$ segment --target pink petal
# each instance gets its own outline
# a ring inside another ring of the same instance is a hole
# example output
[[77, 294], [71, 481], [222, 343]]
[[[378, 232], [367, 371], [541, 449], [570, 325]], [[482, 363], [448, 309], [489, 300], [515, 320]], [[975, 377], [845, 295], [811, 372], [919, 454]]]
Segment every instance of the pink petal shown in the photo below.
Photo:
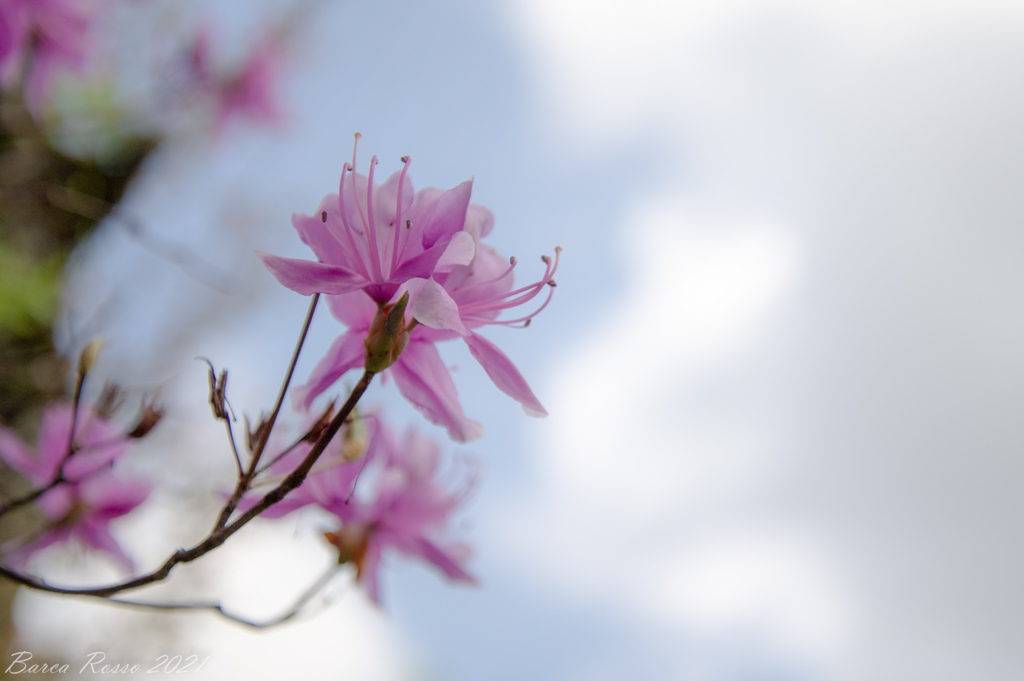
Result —
[[473, 357], [479, 362], [496, 386], [521, 404], [525, 413], [531, 416], [538, 417], [547, 416], [547, 412], [537, 399], [516, 367], [495, 345], [481, 336], [472, 333], [463, 337], [467, 344]]
[[448, 247], [448, 242], [442, 241], [415, 256], [404, 260], [392, 274], [390, 280], [397, 282], [403, 282], [409, 279], [418, 277], [425, 278], [431, 276], [438, 262], [444, 254]]
[[71, 511], [77, 500], [76, 487], [65, 483], [58, 485], [44, 493], [36, 502], [40, 510], [51, 520], [61, 520]]
[[478, 423], [466, 418], [458, 401], [455, 386], [447, 369], [432, 343], [410, 342], [390, 370], [400, 392], [432, 422], [445, 427], [452, 439], [463, 442], [477, 439], [482, 433], [484, 428]]
[[472, 236], [465, 232], [457, 232], [450, 240], [447, 247], [435, 266], [435, 272], [450, 272], [456, 265], [469, 265], [473, 260], [476, 254], [476, 243]]
[[436, 243], [445, 241], [457, 232], [464, 228], [469, 201], [471, 195], [473, 179], [470, 179], [451, 189], [444, 192], [439, 198], [432, 214], [425, 225], [423, 235], [423, 245], [426, 250]]
[[[350, 247], [345, 240], [337, 238], [335, 230], [343, 229], [337, 209], [337, 196], [329, 193], [321, 202], [317, 213], [313, 216], [293, 214], [291, 220], [302, 241], [311, 249], [320, 261], [353, 269], [354, 258], [348, 252]], [[322, 212], [328, 212], [327, 224], [321, 219]], [[353, 254], [357, 260], [359, 254]]]
[[487, 236], [491, 231], [494, 225], [494, 217], [492, 212], [488, 209], [475, 203], [468, 206], [464, 230], [472, 235], [477, 242], [481, 238]]
[[44, 532], [38, 537], [26, 544], [20, 546], [20, 540], [16, 539], [4, 544], [3, 549], [5, 560], [8, 564], [16, 569], [24, 569], [32, 555], [52, 545], [66, 542], [71, 536], [71, 528], [67, 526], [59, 526]]
[[[65, 404], [56, 404], [46, 407], [41, 419], [37, 445], [38, 469], [38, 476], [31, 481], [35, 484], [40, 484], [48, 482], [53, 479], [68, 450], [70, 434], [72, 413], [72, 406]], [[79, 422], [84, 416], [84, 408], [78, 415]]]
[[310, 295], [314, 293], [341, 294], [360, 289], [367, 282], [363, 277], [341, 266], [290, 258], [285, 258], [256, 250], [256, 255], [262, 260], [264, 265], [282, 285], [303, 295]]
[[380, 604], [379, 583], [379, 571], [381, 560], [381, 547], [379, 542], [371, 540], [368, 546], [364, 557], [362, 563], [360, 574], [360, 580], [365, 584], [368, 594], [372, 601], [378, 605]]
[[411, 304], [410, 311], [413, 317], [420, 323], [430, 328], [455, 331], [463, 335], [470, 333], [461, 320], [458, 307], [456, 303], [442, 286], [432, 279], [427, 279]]
[[[389, 227], [395, 220], [397, 216], [398, 196], [398, 188], [401, 177], [401, 171], [396, 171], [382, 184], [374, 188], [374, 213], [375, 220], [378, 224], [381, 238], [390, 240]], [[408, 172], [402, 184], [402, 210], [403, 218], [408, 214], [415, 194]]]
[[123, 550], [111, 534], [107, 523], [87, 519], [72, 529], [72, 533], [87, 546], [106, 553], [127, 573], [133, 572], [133, 561]]
[[317, 363], [305, 385], [293, 389], [291, 398], [293, 406], [296, 410], [307, 411], [314, 400], [350, 369], [362, 367], [364, 362], [363, 333], [349, 331], [337, 338], [322, 359]]
[[27, 477], [33, 477], [38, 473], [39, 464], [33, 453], [17, 436], [14, 432], [4, 427], [0, 427], [0, 458], [11, 468]]
[[359, 329], [364, 331], [368, 329], [378, 308], [374, 301], [362, 291], [351, 292], [351, 293], [327, 297], [327, 302], [332, 314], [340, 321], [352, 330]]
[[148, 496], [153, 488], [147, 481], [137, 478], [123, 479], [111, 473], [106, 473], [89, 478], [79, 485], [82, 501], [90, 509], [89, 517], [108, 520], [125, 515], [140, 505]]
[[415, 549], [416, 553], [439, 568], [451, 579], [476, 584], [477, 580], [463, 569], [454, 557], [429, 540], [424, 537], [419, 537], [415, 543]]

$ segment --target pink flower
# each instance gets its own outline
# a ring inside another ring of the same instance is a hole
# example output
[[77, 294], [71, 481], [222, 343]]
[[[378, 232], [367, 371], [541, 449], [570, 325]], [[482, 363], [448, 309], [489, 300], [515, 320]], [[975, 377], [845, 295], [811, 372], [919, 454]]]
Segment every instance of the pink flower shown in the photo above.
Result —
[[[432, 278], [409, 284], [412, 290], [416, 289], [409, 307], [411, 315], [421, 325], [427, 327], [421, 334], [426, 340], [437, 341], [460, 336], [496, 387], [520, 403], [526, 414], [541, 418], [548, 414], [511, 360], [492, 343], [472, 330], [488, 325], [517, 326], [527, 327], [534, 317], [549, 304], [555, 287], [554, 275], [557, 270], [561, 249], [557, 247], [554, 260], [542, 255], [546, 268], [543, 276], [536, 282], [513, 290], [513, 271], [517, 262], [513, 257], [508, 265], [488, 247], [480, 247], [470, 265], [454, 267], [449, 273], [436, 272]], [[499, 313], [529, 303], [546, 289], [547, 296], [537, 309], [513, 319], [498, 320]]]
[[26, 83], [25, 99], [31, 112], [40, 112], [54, 74], [62, 67], [80, 68], [84, 62], [89, 43], [94, 3], [84, 0], [0, 0], [0, 68], [7, 79], [15, 78], [22, 67], [23, 60], [29, 60], [28, 79]]
[[318, 257], [316, 262], [257, 253], [267, 268], [281, 284], [303, 295], [310, 295], [317, 292], [336, 295], [363, 290], [378, 306], [388, 303], [403, 284], [411, 279], [429, 277], [436, 272], [447, 272], [457, 265], [469, 263], [474, 255], [475, 241], [464, 229], [472, 186], [472, 179], [448, 191], [426, 189], [415, 193], [407, 175], [410, 159], [404, 156], [402, 170], [395, 173], [382, 185], [376, 185], [373, 178], [378, 157], [372, 157], [368, 177], [355, 173], [356, 155], [354, 150], [352, 163], [344, 165], [338, 193], [325, 196], [314, 216], [293, 215], [292, 222], [300, 237]]
[[28, 447], [10, 430], [0, 426], [0, 460], [24, 476], [38, 489], [54, 481], [63, 462], [63, 477], [70, 482], [78, 481], [109, 465], [127, 451], [128, 441], [126, 435], [84, 405], [80, 406], [75, 430], [74, 451], [68, 458], [71, 432], [72, 406], [65, 404], [52, 404], [43, 411], [35, 453]]
[[13, 542], [4, 548], [12, 563], [22, 566], [31, 555], [51, 545], [77, 538], [83, 545], [108, 553], [125, 571], [131, 571], [132, 563], [109, 532], [110, 521], [135, 509], [149, 494], [151, 487], [147, 482], [137, 479], [123, 479], [106, 469], [128, 449], [126, 436], [86, 408], [80, 409], [73, 454], [66, 458], [71, 430], [71, 406], [54, 404], [43, 412], [36, 452], [32, 451], [9, 430], [0, 428], [0, 458], [10, 467], [26, 476], [37, 490], [57, 480], [63, 461], [64, 480], [40, 496], [36, 503], [50, 523], [37, 537], [25, 543]]
[[[535, 283], [513, 290], [514, 259], [510, 266], [487, 247], [478, 247], [470, 264], [453, 266], [448, 272], [436, 272], [433, 278], [411, 280], [407, 286], [414, 295], [409, 309], [418, 323], [413, 327], [407, 346], [388, 371], [401, 393], [433, 423], [444, 426], [453, 440], [470, 441], [482, 434], [482, 426], [466, 417], [459, 403], [454, 383], [435, 346], [438, 341], [461, 338], [498, 388], [518, 401], [529, 416], [543, 416], [548, 414], [511, 360], [492, 343], [472, 330], [487, 325], [524, 325], [547, 305], [552, 294], [559, 250], [554, 261], [545, 257], [545, 274]], [[313, 370], [307, 383], [294, 391], [292, 398], [296, 408], [308, 409], [312, 402], [346, 372], [363, 366], [363, 342], [377, 308], [358, 293], [327, 297], [333, 315], [348, 326], [348, 331], [338, 338]], [[493, 220], [488, 210], [471, 205], [464, 232], [473, 235], [475, 241], [489, 233]], [[537, 310], [511, 320], [498, 320], [501, 311], [529, 303], [546, 288], [549, 294]]]
[[[301, 486], [291, 492], [282, 500], [261, 513], [261, 517], [278, 518], [307, 505], [316, 504], [321, 506], [334, 505], [340, 499], [344, 501], [351, 497], [358, 478], [368, 463], [376, 457], [378, 437], [376, 439], [376, 417], [366, 417], [348, 423], [334, 436]], [[284, 446], [269, 447], [267, 453], [276, 452], [266, 459], [272, 462], [265, 474], [256, 478], [256, 489], [239, 504], [239, 512], [244, 512], [258, 501], [269, 487], [276, 484], [298, 466], [313, 447], [313, 442], [303, 440], [288, 449]], [[279, 437], [272, 440], [276, 445]]]
[[434, 443], [409, 431], [401, 444], [395, 443], [391, 433], [383, 430], [381, 438], [386, 454], [385, 466], [379, 477], [374, 497], [369, 500], [340, 500], [324, 506], [344, 522], [340, 531], [326, 534], [328, 540], [338, 548], [341, 562], [353, 562], [357, 568], [357, 580], [365, 584], [371, 598], [379, 603], [379, 571], [384, 553], [392, 550], [423, 559], [437, 567], [450, 579], [472, 583], [476, 581], [463, 567], [469, 553], [465, 545], [444, 538], [450, 517], [464, 500], [472, 484], [472, 477], [465, 480], [460, 489], [453, 492], [447, 491], [436, 481], [440, 453]]
[[232, 118], [239, 117], [275, 124], [282, 122], [282, 115], [276, 103], [275, 88], [278, 78], [280, 55], [276, 41], [270, 37], [264, 38], [256, 44], [242, 68], [231, 77], [225, 77], [214, 72], [211, 61], [209, 31], [205, 29], [200, 31], [190, 55], [189, 64], [193, 85], [201, 96], [211, 103], [214, 110], [217, 130], [221, 131]]

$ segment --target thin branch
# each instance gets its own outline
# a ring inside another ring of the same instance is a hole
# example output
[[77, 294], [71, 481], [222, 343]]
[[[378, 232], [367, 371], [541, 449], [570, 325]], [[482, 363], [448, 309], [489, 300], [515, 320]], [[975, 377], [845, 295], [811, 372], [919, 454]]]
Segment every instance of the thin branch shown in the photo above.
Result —
[[46, 592], [105, 598], [124, 591], [135, 589], [165, 580], [176, 565], [191, 562], [222, 545], [228, 538], [264, 511], [280, 501], [291, 491], [300, 486], [317, 460], [348, 417], [371, 382], [374, 374], [365, 370], [348, 399], [303, 460], [300, 465], [277, 486], [233, 522], [222, 527], [215, 528], [205, 539], [189, 549], [180, 549], [173, 554], [156, 570], [125, 582], [101, 587], [81, 588], [68, 588], [53, 586], [41, 579], [21, 573], [0, 564], [0, 574], [18, 584]]
[[302, 348], [306, 339], [319, 298], [321, 293], [314, 293], [311, 299], [310, 304], [285, 377], [280, 388], [274, 408], [260, 439], [254, 448], [250, 471], [254, 471], [269, 438], [270, 432], [273, 428], [281, 408], [296, 366]]
[[265, 448], [276, 421], [295, 370], [300, 353], [306, 339], [320, 295], [316, 292], [312, 297], [303, 325], [284, 378], [273, 410], [265, 425], [261, 424], [259, 428], [260, 436], [251, 453], [249, 467], [244, 473], [240, 471], [240, 477], [235, 489], [219, 516], [215, 529], [220, 529], [226, 526], [229, 519], [249, 487], [256, 472], [259, 460]]
[[231, 421], [230, 419], [226, 418], [222, 420], [224, 421], [228, 438], [230, 443], [237, 469], [237, 472], [240, 479], [244, 476], [243, 467], [233, 431]]
[[338, 565], [331, 565], [295, 602], [292, 606], [280, 615], [269, 620], [258, 622], [234, 614], [226, 610], [221, 603], [166, 603], [142, 602], [116, 598], [106, 599], [111, 603], [127, 607], [151, 610], [174, 611], [212, 611], [231, 621], [253, 628], [270, 628], [284, 623], [296, 617], [309, 601], [325, 588], [336, 575], [342, 566]]

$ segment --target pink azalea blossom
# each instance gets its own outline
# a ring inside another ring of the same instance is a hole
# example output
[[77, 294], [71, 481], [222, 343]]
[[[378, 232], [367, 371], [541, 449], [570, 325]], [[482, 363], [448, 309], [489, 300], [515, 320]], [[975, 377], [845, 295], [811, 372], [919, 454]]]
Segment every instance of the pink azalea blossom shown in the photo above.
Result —
[[53, 405], [44, 410], [35, 453], [8, 429], [0, 428], [0, 459], [27, 478], [38, 489], [54, 483], [62, 467], [64, 480], [38, 498], [36, 504], [50, 522], [40, 535], [25, 543], [12, 542], [5, 550], [14, 565], [23, 565], [32, 554], [49, 546], [75, 538], [84, 545], [108, 553], [125, 571], [132, 571], [132, 562], [110, 534], [109, 525], [113, 519], [125, 515], [144, 501], [152, 488], [147, 482], [137, 479], [122, 479], [109, 470], [110, 465], [127, 450], [127, 437], [87, 408], [80, 408], [74, 443], [74, 453], [67, 457], [70, 438], [72, 409], [67, 405]]
[[353, 562], [357, 568], [357, 580], [365, 585], [371, 598], [379, 603], [379, 571], [384, 554], [393, 550], [406, 555], [420, 558], [436, 566], [450, 579], [472, 583], [476, 581], [463, 566], [469, 555], [468, 547], [463, 544], [444, 539], [450, 517], [465, 498], [472, 485], [472, 477], [467, 478], [457, 491], [447, 491], [437, 481], [439, 450], [433, 442], [410, 431], [401, 443], [396, 443], [390, 432], [382, 431], [381, 438], [386, 457], [384, 470], [380, 472], [374, 496], [368, 500], [339, 498], [324, 507], [339, 517], [344, 522], [340, 531], [327, 534], [328, 540], [338, 548], [341, 562]]
[[293, 215], [292, 222], [300, 237], [317, 257], [318, 262], [288, 258], [257, 252], [264, 264], [282, 285], [304, 295], [319, 293], [336, 295], [363, 290], [378, 306], [389, 302], [402, 284], [414, 278], [425, 278], [471, 261], [475, 251], [475, 241], [464, 229], [472, 186], [472, 179], [448, 191], [427, 189], [415, 192], [407, 175], [410, 159], [404, 156], [402, 169], [379, 186], [374, 182], [377, 157], [371, 159], [368, 177], [355, 173], [356, 155], [354, 151], [352, 163], [344, 165], [338, 193], [325, 196], [314, 216]]
[[10, 430], [0, 426], [0, 459], [9, 466], [26, 477], [34, 487], [42, 487], [55, 480], [63, 462], [63, 478], [74, 483], [110, 464], [126, 452], [129, 440], [124, 433], [97, 415], [85, 405], [80, 406], [75, 429], [74, 453], [68, 458], [71, 432], [72, 407], [67, 404], [52, 404], [43, 411], [35, 453]]
[[53, 76], [62, 68], [70, 67], [76, 69], [83, 66], [90, 41], [90, 32], [95, 3], [88, 0], [0, 0], [0, 68], [7, 82], [16, 78], [28, 59], [27, 80], [25, 84], [25, 99], [30, 111], [39, 112], [48, 93]]
[[[444, 426], [455, 441], [469, 441], [482, 434], [482, 425], [466, 417], [459, 403], [454, 383], [435, 346], [438, 341], [461, 338], [498, 388], [518, 401], [530, 416], [546, 416], [546, 411], [516, 367], [501, 350], [473, 330], [488, 325], [524, 325], [547, 305], [553, 292], [558, 250], [554, 261], [545, 257], [546, 270], [541, 279], [527, 286], [513, 290], [514, 259], [511, 266], [488, 248], [480, 246], [470, 264], [453, 266], [448, 272], [438, 272], [430, 279], [413, 279], [406, 286], [414, 295], [410, 307], [411, 315], [417, 322], [410, 334], [407, 346], [388, 371], [401, 393], [433, 423]], [[292, 398], [297, 408], [308, 409], [312, 402], [346, 372], [363, 366], [363, 342], [375, 312], [375, 306], [359, 293], [327, 297], [332, 314], [348, 326], [348, 331], [338, 338], [314, 369], [307, 383], [294, 391]], [[477, 241], [489, 232], [494, 221], [488, 210], [472, 205], [466, 223], [466, 231]], [[529, 303], [547, 288], [548, 295], [537, 309], [511, 320], [498, 320], [501, 311]]]

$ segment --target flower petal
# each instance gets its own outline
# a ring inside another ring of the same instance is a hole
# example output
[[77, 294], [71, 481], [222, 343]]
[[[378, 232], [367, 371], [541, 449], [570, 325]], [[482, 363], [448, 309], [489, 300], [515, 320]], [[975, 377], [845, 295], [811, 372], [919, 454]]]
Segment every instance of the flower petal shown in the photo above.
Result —
[[333, 316], [352, 330], [368, 330], [378, 308], [374, 301], [362, 291], [351, 292], [351, 293], [327, 297], [327, 302]]
[[311, 295], [315, 293], [340, 294], [360, 289], [366, 284], [365, 278], [343, 267], [305, 260], [281, 257], [256, 250], [256, 255], [260, 258], [265, 266], [282, 285], [303, 295]]
[[463, 337], [475, 359], [479, 362], [496, 386], [521, 404], [525, 413], [535, 417], [547, 417], [547, 412], [535, 396], [518, 370], [508, 357], [492, 343], [474, 332]]
[[24, 444], [14, 432], [4, 427], [0, 427], [0, 459], [11, 468], [27, 477], [33, 477], [39, 468], [39, 464], [29, 447]]
[[456, 265], [469, 265], [473, 260], [476, 254], [476, 242], [468, 232], [457, 232], [450, 240], [444, 252], [433, 269], [437, 272], [450, 272]]
[[445, 427], [452, 439], [463, 442], [477, 439], [484, 432], [481, 424], [466, 418], [458, 401], [455, 386], [447, 369], [433, 344], [420, 342], [410, 342], [390, 370], [400, 392], [432, 422]]
[[414, 318], [420, 323], [433, 329], [452, 330], [464, 335], [471, 333], [463, 323], [459, 314], [459, 309], [457, 304], [442, 286], [432, 279], [427, 279], [422, 288], [411, 304], [410, 311]]
[[[337, 196], [329, 193], [321, 202], [317, 212], [313, 217], [296, 213], [292, 215], [291, 221], [301, 239], [314, 253], [320, 261], [353, 269], [354, 262], [358, 262], [359, 254], [349, 254], [351, 246], [344, 240], [335, 236], [343, 229], [337, 207]], [[329, 215], [326, 224], [321, 217], [324, 211]]]
[[71, 533], [88, 546], [106, 553], [127, 573], [132, 573], [134, 565], [132, 560], [123, 550], [111, 534], [108, 522], [87, 519], [73, 528]]
[[445, 241], [457, 232], [463, 230], [472, 189], [473, 180], [470, 179], [451, 189], [444, 192], [438, 199], [432, 214], [428, 219], [424, 228], [422, 239], [423, 247], [427, 249], [439, 242]]
[[362, 340], [363, 333], [349, 331], [337, 338], [322, 359], [317, 363], [305, 385], [293, 389], [291, 397], [293, 408], [304, 411], [308, 410], [313, 401], [345, 373], [351, 369], [361, 367], [364, 362], [364, 348]]
[[[416, 539], [414, 551], [419, 555], [439, 568], [451, 579], [476, 584], [477, 580], [462, 568], [455, 557], [425, 537], [420, 537]], [[460, 553], [457, 547], [453, 547], [453, 553]]]

